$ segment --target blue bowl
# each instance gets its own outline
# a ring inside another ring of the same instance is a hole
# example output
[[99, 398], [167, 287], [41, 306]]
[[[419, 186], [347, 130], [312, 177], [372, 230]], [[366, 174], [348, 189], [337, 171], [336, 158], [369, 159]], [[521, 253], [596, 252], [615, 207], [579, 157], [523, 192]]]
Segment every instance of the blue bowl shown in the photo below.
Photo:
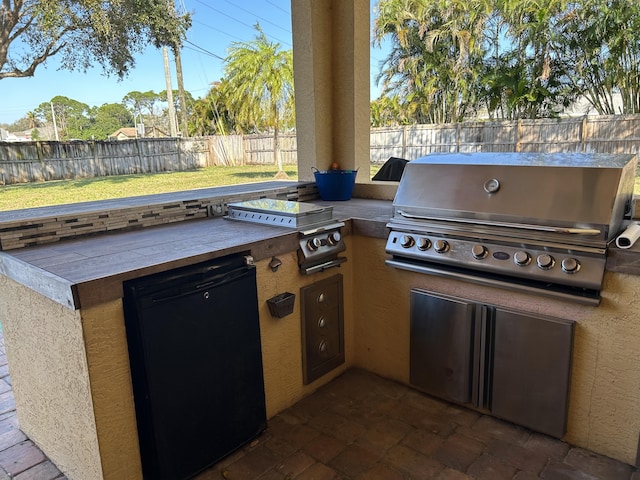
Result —
[[327, 201], [345, 201], [351, 199], [357, 173], [357, 170], [332, 170], [320, 171], [314, 169], [314, 174], [317, 186], [321, 199]]

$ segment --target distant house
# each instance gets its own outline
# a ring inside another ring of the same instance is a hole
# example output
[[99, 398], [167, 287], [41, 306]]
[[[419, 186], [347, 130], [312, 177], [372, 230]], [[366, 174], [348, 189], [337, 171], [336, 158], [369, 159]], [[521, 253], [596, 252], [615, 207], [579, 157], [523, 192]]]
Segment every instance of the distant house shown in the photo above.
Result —
[[153, 126], [151, 127], [143, 127], [144, 131], [144, 135], [140, 135], [138, 131], [143, 129], [132, 127], [124, 127], [119, 129], [107, 137], [110, 140], [129, 140], [139, 138], [159, 138], [168, 137], [168, 134], [157, 127]]
[[126, 140], [138, 138], [137, 132], [135, 127], [125, 127], [119, 129], [113, 133], [108, 136], [108, 140]]
[[31, 135], [32, 130], [28, 130], [20, 132], [9, 132], [5, 130], [0, 130], [0, 141], [7, 142], [27, 142], [32, 140]]

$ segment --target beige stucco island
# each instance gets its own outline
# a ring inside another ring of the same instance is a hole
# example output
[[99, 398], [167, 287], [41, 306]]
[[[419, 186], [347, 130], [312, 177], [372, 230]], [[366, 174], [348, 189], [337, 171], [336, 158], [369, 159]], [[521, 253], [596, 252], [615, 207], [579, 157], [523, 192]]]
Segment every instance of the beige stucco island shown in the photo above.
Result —
[[[385, 264], [386, 223], [393, 212], [391, 202], [398, 184], [370, 182], [361, 172], [351, 201], [332, 203], [334, 218], [344, 221], [345, 262], [339, 267], [309, 276], [300, 275], [297, 261], [298, 233], [289, 229], [237, 222], [207, 215], [209, 205], [262, 197], [319, 202], [312, 183], [312, 167], [326, 169], [334, 160], [344, 167], [369, 172], [369, 2], [362, 0], [298, 0], [292, 2], [299, 179], [233, 187], [224, 187], [99, 202], [0, 213], [0, 313], [20, 427], [71, 480], [142, 479], [142, 470], [123, 306], [123, 282], [234, 253], [250, 254], [255, 261], [267, 415], [270, 419], [353, 366], [407, 385], [409, 381], [409, 291], [418, 288], [533, 314], [575, 320], [566, 441], [636, 466], [640, 433], [640, 273], [640, 249], [610, 249], [600, 306], [591, 306], [392, 268]], [[338, 274], [342, 275], [345, 363], [307, 385], [303, 383], [301, 344], [301, 306], [297, 300], [292, 313], [281, 319], [271, 316], [266, 300], [286, 291], [299, 294], [301, 288]], [[275, 256], [282, 264], [275, 270], [269, 265]]]

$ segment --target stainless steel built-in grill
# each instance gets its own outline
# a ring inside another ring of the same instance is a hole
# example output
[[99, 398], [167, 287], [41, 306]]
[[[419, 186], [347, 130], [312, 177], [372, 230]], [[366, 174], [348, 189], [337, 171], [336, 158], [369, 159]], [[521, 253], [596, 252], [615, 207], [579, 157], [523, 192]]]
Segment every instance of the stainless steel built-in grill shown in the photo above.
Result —
[[630, 209], [637, 162], [636, 155], [575, 154], [475, 153], [471, 154], [434, 154], [409, 162], [406, 167], [393, 203], [394, 210], [386, 250], [392, 257], [386, 261], [391, 266], [425, 273], [449, 276], [469, 281], [546, 294], [591, 304], [599, 303], [608, 245], [621, 231], [624, 218]]
[[319, 272], [339, 265], [347, 259], [337, 255], [346, 249], [340, 230], [345, 223], [333, 220], [333, 207], [290, 201], [265, 198], [227, 204], [227, 219], [295, 229], [299, 232], [298, 263], [302, 274], [309, 274]]

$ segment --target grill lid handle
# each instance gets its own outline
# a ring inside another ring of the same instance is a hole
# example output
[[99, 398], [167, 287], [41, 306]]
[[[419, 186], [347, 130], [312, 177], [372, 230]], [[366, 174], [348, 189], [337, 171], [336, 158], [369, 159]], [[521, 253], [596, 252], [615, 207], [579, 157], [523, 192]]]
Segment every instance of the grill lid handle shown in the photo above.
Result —
[[503, 227], [555, 233], [565, 234], [586, 235], [597, 235], [601, 234], [601, 230], [588, 228], [579, 228], [561, 227], [538, 225], [521, 224], [501, 222], [493, 222], [478, 220], [460, 219], [452, 220], [435, 217], [417, 215], [413, 214], [409, 214], [403, 211], [399, 210], [396, 212], [405, 218], [433, 221], [455, 222], [473, 224], [481, 224], [486, 226]]

